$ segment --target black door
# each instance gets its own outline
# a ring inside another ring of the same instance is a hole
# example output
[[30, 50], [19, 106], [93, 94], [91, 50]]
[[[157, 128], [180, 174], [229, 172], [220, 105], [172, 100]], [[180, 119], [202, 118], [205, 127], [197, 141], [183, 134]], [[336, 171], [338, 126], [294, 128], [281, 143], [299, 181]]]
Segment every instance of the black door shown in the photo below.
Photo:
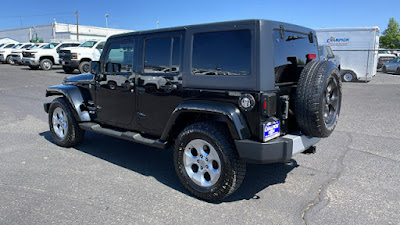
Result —
[[131, 123], [135, 113], [135, 101], [136, 96], [135, 89], [135, 68], [134, 64], [135, 48], [135, 38], [114, 40], [108, 45], [104, 55], [102, 56], [101, 65], [103, 73], [97, 76], [95, 103], [98, 109], [97, 118], [101, 123], [108, 124], [115, 126], [124, 127], [128, 128]]
[[161, 134], [171, 114], [175, 108], [182, 100], [182, 58], [183, 32], [174, 32], [172, 33], [155, 34], [142, 37], [141, 43], [143, 50], [143, 54], [141, 57], [141, 67], [140, 72], [137, 77], [138, 81], [137, 106], [138, 106], [137, 121], [140, 128], [150, 134], [157, 135]]

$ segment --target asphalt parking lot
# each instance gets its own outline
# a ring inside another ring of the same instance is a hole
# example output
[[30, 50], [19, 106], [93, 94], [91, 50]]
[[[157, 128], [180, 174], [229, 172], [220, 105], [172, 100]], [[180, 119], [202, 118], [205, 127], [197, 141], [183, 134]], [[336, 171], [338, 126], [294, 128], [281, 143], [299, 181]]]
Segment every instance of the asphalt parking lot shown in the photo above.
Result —
[[60, 67], [51, 71], [31, 70], [27, 67], [0, 64], [0, 224], [198, 224], [400, 224], [400, 218], [400, 121], [400, 75], [391, 75], [380, 73], [369, 83], [343, 83], [343, 102], [338, 126], [332, 136], [317, 143], [317, 154], [295, 156], [290, 164], [248, 165], [246, 177], [240, 189], [221, 203], [211, 204], [192, 197], [183, 187], [175, 174], [171, 152], [97, 134], [87, 133], [84, 143], [74, 148], [61, 148], [52, 143], [47, 122], [47, 115], [43, 110], [43, 102], [51, 100], [44, 97], [45, 87], [60, 84], [65, 76]]

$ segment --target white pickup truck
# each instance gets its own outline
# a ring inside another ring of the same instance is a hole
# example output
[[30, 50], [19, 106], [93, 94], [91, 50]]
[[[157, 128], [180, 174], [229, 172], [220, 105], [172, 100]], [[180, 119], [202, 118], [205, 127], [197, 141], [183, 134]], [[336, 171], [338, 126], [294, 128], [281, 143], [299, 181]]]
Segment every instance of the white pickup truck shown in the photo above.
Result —
[[49, 43], [37, 43], [27, 48], [17, 49], [12, 51], [11, 54], [12, 60], [14, 65], [22, 65], [22, 57], [23, 51], [28, 50], [39, 48], [43, 47]]
[[64, 48], [59, 51], [59, 57], [60, 63], [63, 67], [63, 70], [67, 73], [72, 73], [76, 69], [78, 69], [80, 73], [86, 73], [90, 72], [90, 61], [99, 61], [101, 53], [105, 44], [105, 40], [91, 40], [85, 42], [77, 47], [72, 47]]
[[59, 57], [58, 53], [61, 48], [78, 46], [79, 44], [80, 43], [72, 42], [65, 42], [63, 43], [50, 43], [42, 48], [29, 50], [23, 52], [23, 57], [22, 61], [23, 63], [28, 65], [32, 69], [38, 69], [39, 67], [44, 70], [51, 70], [54, 64], [59, 64]]
[[11, 48], [5, 48], [1, 50], [0, 51], [0, 61], [4, 63], [13, 64], [14, 64], [14, 62], [12, 58], [12, 51], [25, 49], [28, 48], [34, 44], [32, 43], [20, 43], [15, 45]]

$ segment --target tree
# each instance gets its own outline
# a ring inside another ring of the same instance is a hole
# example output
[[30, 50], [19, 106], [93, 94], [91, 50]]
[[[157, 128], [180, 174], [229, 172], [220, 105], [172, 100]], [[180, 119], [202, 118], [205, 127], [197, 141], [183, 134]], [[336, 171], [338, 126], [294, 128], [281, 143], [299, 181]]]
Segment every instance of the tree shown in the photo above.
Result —
[[400, 49], [400, 28], [399, 24], [394, 18], [390, 18], [389, 21], [388, 28], [384, 30], [383, 34], [380, 38], [380, 46], [385, 48], [392, 49]]

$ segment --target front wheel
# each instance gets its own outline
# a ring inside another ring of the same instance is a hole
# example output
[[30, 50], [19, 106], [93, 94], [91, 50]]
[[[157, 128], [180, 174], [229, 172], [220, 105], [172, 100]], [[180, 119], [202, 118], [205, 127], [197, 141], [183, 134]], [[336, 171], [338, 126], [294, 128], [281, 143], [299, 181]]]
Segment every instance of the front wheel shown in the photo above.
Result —
[[387, 73], [387, 70], [385, 66], [382, 67], [382, 72], [385, 73]]
[[398, 67], [395, 72], [394, 74], [395, 74], [399, 75], [400, 73], [400, 67]]
[[90, 62], [86, 61], [84, 61], [80, 63], [79, 66], [79, 71], [81, 74], [84, 73], [89, 73], [91, 68], [91, 66]]
[[41, 69], [45, 70], [48, 71], [46, 70], [51, 70], [53, 65], [53, 62], [49, 59], [43, 59], [40, 61], [40, 65]]
[[12, 56], [7, 56], [6, 61], [7, 63], [13, 65], [14, 63], [13, 58], [12, 60]]
[[53, 139], [57, 145], [64, 147], [71, 147], [76, 145], [82, 141], [85, 133], [79, 126], [77, 122], [72, 113], [72, 111], [66, 99], [64, 98], [57, 98], [51, 103], [48, 114], [50, 131]]
[[233, 141], [223, 125], [219, 124], [202, 122], [191, 125], [184, 129], [180, 134], [177, 139], [174, 152], [174, 161], [175, 169], [180, 180], [186, 189], [199, 198], [212, 202], [218, 201], [226, 197], [236, 191], [242, 182], [245, 176], [246, 164], [240, 160], [236, 151]]

